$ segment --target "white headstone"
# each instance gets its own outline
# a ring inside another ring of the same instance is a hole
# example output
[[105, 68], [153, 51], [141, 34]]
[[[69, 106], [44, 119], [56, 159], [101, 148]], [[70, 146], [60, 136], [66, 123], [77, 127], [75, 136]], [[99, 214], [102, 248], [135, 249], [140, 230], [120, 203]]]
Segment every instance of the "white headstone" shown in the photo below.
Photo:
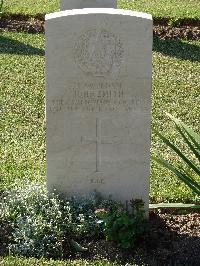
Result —
[[116, 8], [117, 6], [117, 0], [61, 0], [60, 5], [60, 9], [63, 10], [74, 9], [91, 8]]
[[47, 181], [50, 191], [54, 188], [67, 195], [85, 195], [97, 190], [104, 196], [112, 195], [113, 199], [120, 200], [124, 203], [131, 198], [144, 200], [146, 209], [148, 210], [149, 188], [150, 150], [150, 128], [152, 60], [152, 17], [147, 14], [123, 10], [111, 9], [84, 9], [80, 10], [70, 10], [46, 15], [46, 108], [47, 130]]

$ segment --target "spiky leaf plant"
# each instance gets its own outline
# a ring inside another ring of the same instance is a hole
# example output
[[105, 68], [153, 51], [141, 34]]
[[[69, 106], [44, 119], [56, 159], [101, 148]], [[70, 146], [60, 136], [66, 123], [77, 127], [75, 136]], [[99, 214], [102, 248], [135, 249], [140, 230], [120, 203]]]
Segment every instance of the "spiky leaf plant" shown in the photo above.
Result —
[[184, 165], [178, 165], [172, 164], [160, 156], [161, 155], [152, 156], [152, 159], [168, 169], [172, 172], [191, 189], [200, 197], [200, 183], [195, 179], [200, 177], [200, 135], [195, 132], [195, 131], [180, 120], [167, 113], [167, 116], [174, 122], [176, 129], [179, 133], [191, 152], [196, 158], [196, 161], [183, 153], [185, 152], [182, 151], [162, 134], [156, 130], [153, 130], [156, 134], [168, 147], [172, 149], [187, 167], [189, 171], [185, 169]]

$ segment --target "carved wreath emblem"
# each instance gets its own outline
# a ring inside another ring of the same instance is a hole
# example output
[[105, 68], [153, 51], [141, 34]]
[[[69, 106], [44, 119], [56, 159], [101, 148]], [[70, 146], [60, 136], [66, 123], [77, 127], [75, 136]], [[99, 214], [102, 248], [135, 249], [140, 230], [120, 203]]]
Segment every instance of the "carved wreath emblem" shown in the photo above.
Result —
[[109, 74], [118, 72], [123, 58], [123, 53], [124, 55], [122, 44], [119, 38], [115, 34], [111, 33], [104, 29], [94, 29], [86, 31], [83, 35], [81, 35], [78, 39], [74, 49], [74, 53], [75, 61], [79, 68], [87, 74], [90, 74], [94, 76], [101, 77], [109, 75]]

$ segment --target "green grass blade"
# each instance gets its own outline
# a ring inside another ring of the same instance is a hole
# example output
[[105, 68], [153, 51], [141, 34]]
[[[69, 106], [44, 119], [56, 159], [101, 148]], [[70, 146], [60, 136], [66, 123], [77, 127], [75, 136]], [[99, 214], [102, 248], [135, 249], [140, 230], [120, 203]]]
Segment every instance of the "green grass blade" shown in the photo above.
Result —
[[[196, 148], [195, 149], [195, 155], [200, 161], [200, 135], [195, 132], [194, 130], [189, 127], [184, 123], [180, 120], [171, 115], [172, 114], [166, 113], [169, 118], [174, 122], [177, 128], [180, 133], [182, 132], [181, 136], [183, 133], [184, 135], [183, 131], [185, 132], [190, 140], [194, 144]], [[186, 137], [184, 134], [185, 137], [184, 140]]]
[[188, 176], [185, 175], [178, 170], [172, 165], [165, 160], [159, 156], [159, 157], [152, 156], [151, 158], [158, 163], [162, 165], [167, 168], [167, 169], [171, 171], [180, 179], [189, 187], [199, 196], [200, 196], [200, 187], [198, 183], [197, 183]]
[[200, 147], [200, 135], [197, 133], [192, 129], [186, 125], [182, 122], [182, 126], [188, 134], [190, 136], [194, 139], [194, 143], [196, 144], [199, 149]]
[[184, 161], [188, 164], [188, 166], [192, 168], [196, 174], [200, 176], [200, 169], [194, 165], [194, 163], [187, 158], [180, 150], [165, 137], [162, 134], [155, 130], [153, 130], [163, 141], [164, 143], [177, 153], [180, 157]]
[[193, 184], [197, 185], [198, 187], [200, 185], [194, 178], [191, 174], [192, 173], [187, 173], [189, 172], [184, 169], [180, 167], [179, 168], [177, 167], [175, 168], [179, 171], [180, 170], [184, 176], [186, 176], [192, 180]]
[[177, 124], [176, 127], [176, 128], [179, 133], [180, 133], [184, 140], [187, 144], [190, 149], [194, 154], [199, 161], [200, 159], [200, 151], [195, 148], [197, 147], [193, 146], [193, 145], [188, 139], [181, 129]]
[[[184, 173], [180, 171], [172, 165], [162, 158], [160, 156], [158, 159], [157, 157], [157, 162], [159, 163], [165, 167], [169, 170], [171, 171], [180, 179], [187, 185], [196, 193], [199, 195], [200, 195], [200, 187], [198, 183], [189, 176], [184, 174]], [[153, 159], [156, 161], [156, 158]]]
[[196, 147], [198, 154], [200, 154], [200, 143], [197, 136], [199, 135], [192, 130], [186, 126], [183, 126], [183, 128], [187, 135]]

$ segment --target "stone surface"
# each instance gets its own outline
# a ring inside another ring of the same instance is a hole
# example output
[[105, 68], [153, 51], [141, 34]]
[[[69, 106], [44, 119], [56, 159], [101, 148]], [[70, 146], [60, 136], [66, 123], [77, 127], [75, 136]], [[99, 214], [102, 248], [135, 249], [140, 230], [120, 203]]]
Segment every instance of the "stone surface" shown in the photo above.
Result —
[[147, 210], [149, 194], [150, 142], [150, 127], [152, 59], [152, 16], [142, 13], [113, 9], [83, 9], [81, 10], [70, 10], [46, 15], [46, 108], [47, 130], [47, 181], [50, 191], [54, 188], [67, 195], [85, 195], [96, 190], [106, 196], [111, 195], [115, 199], [120, 200], [124, 203], [132, 198], [142, 198], [145, 202]]
[[60, 5], [60, 9], [63, 10], [74, 9], [91, 8], [117, 8], [117, 1], [115, 0], [61, 0]]

